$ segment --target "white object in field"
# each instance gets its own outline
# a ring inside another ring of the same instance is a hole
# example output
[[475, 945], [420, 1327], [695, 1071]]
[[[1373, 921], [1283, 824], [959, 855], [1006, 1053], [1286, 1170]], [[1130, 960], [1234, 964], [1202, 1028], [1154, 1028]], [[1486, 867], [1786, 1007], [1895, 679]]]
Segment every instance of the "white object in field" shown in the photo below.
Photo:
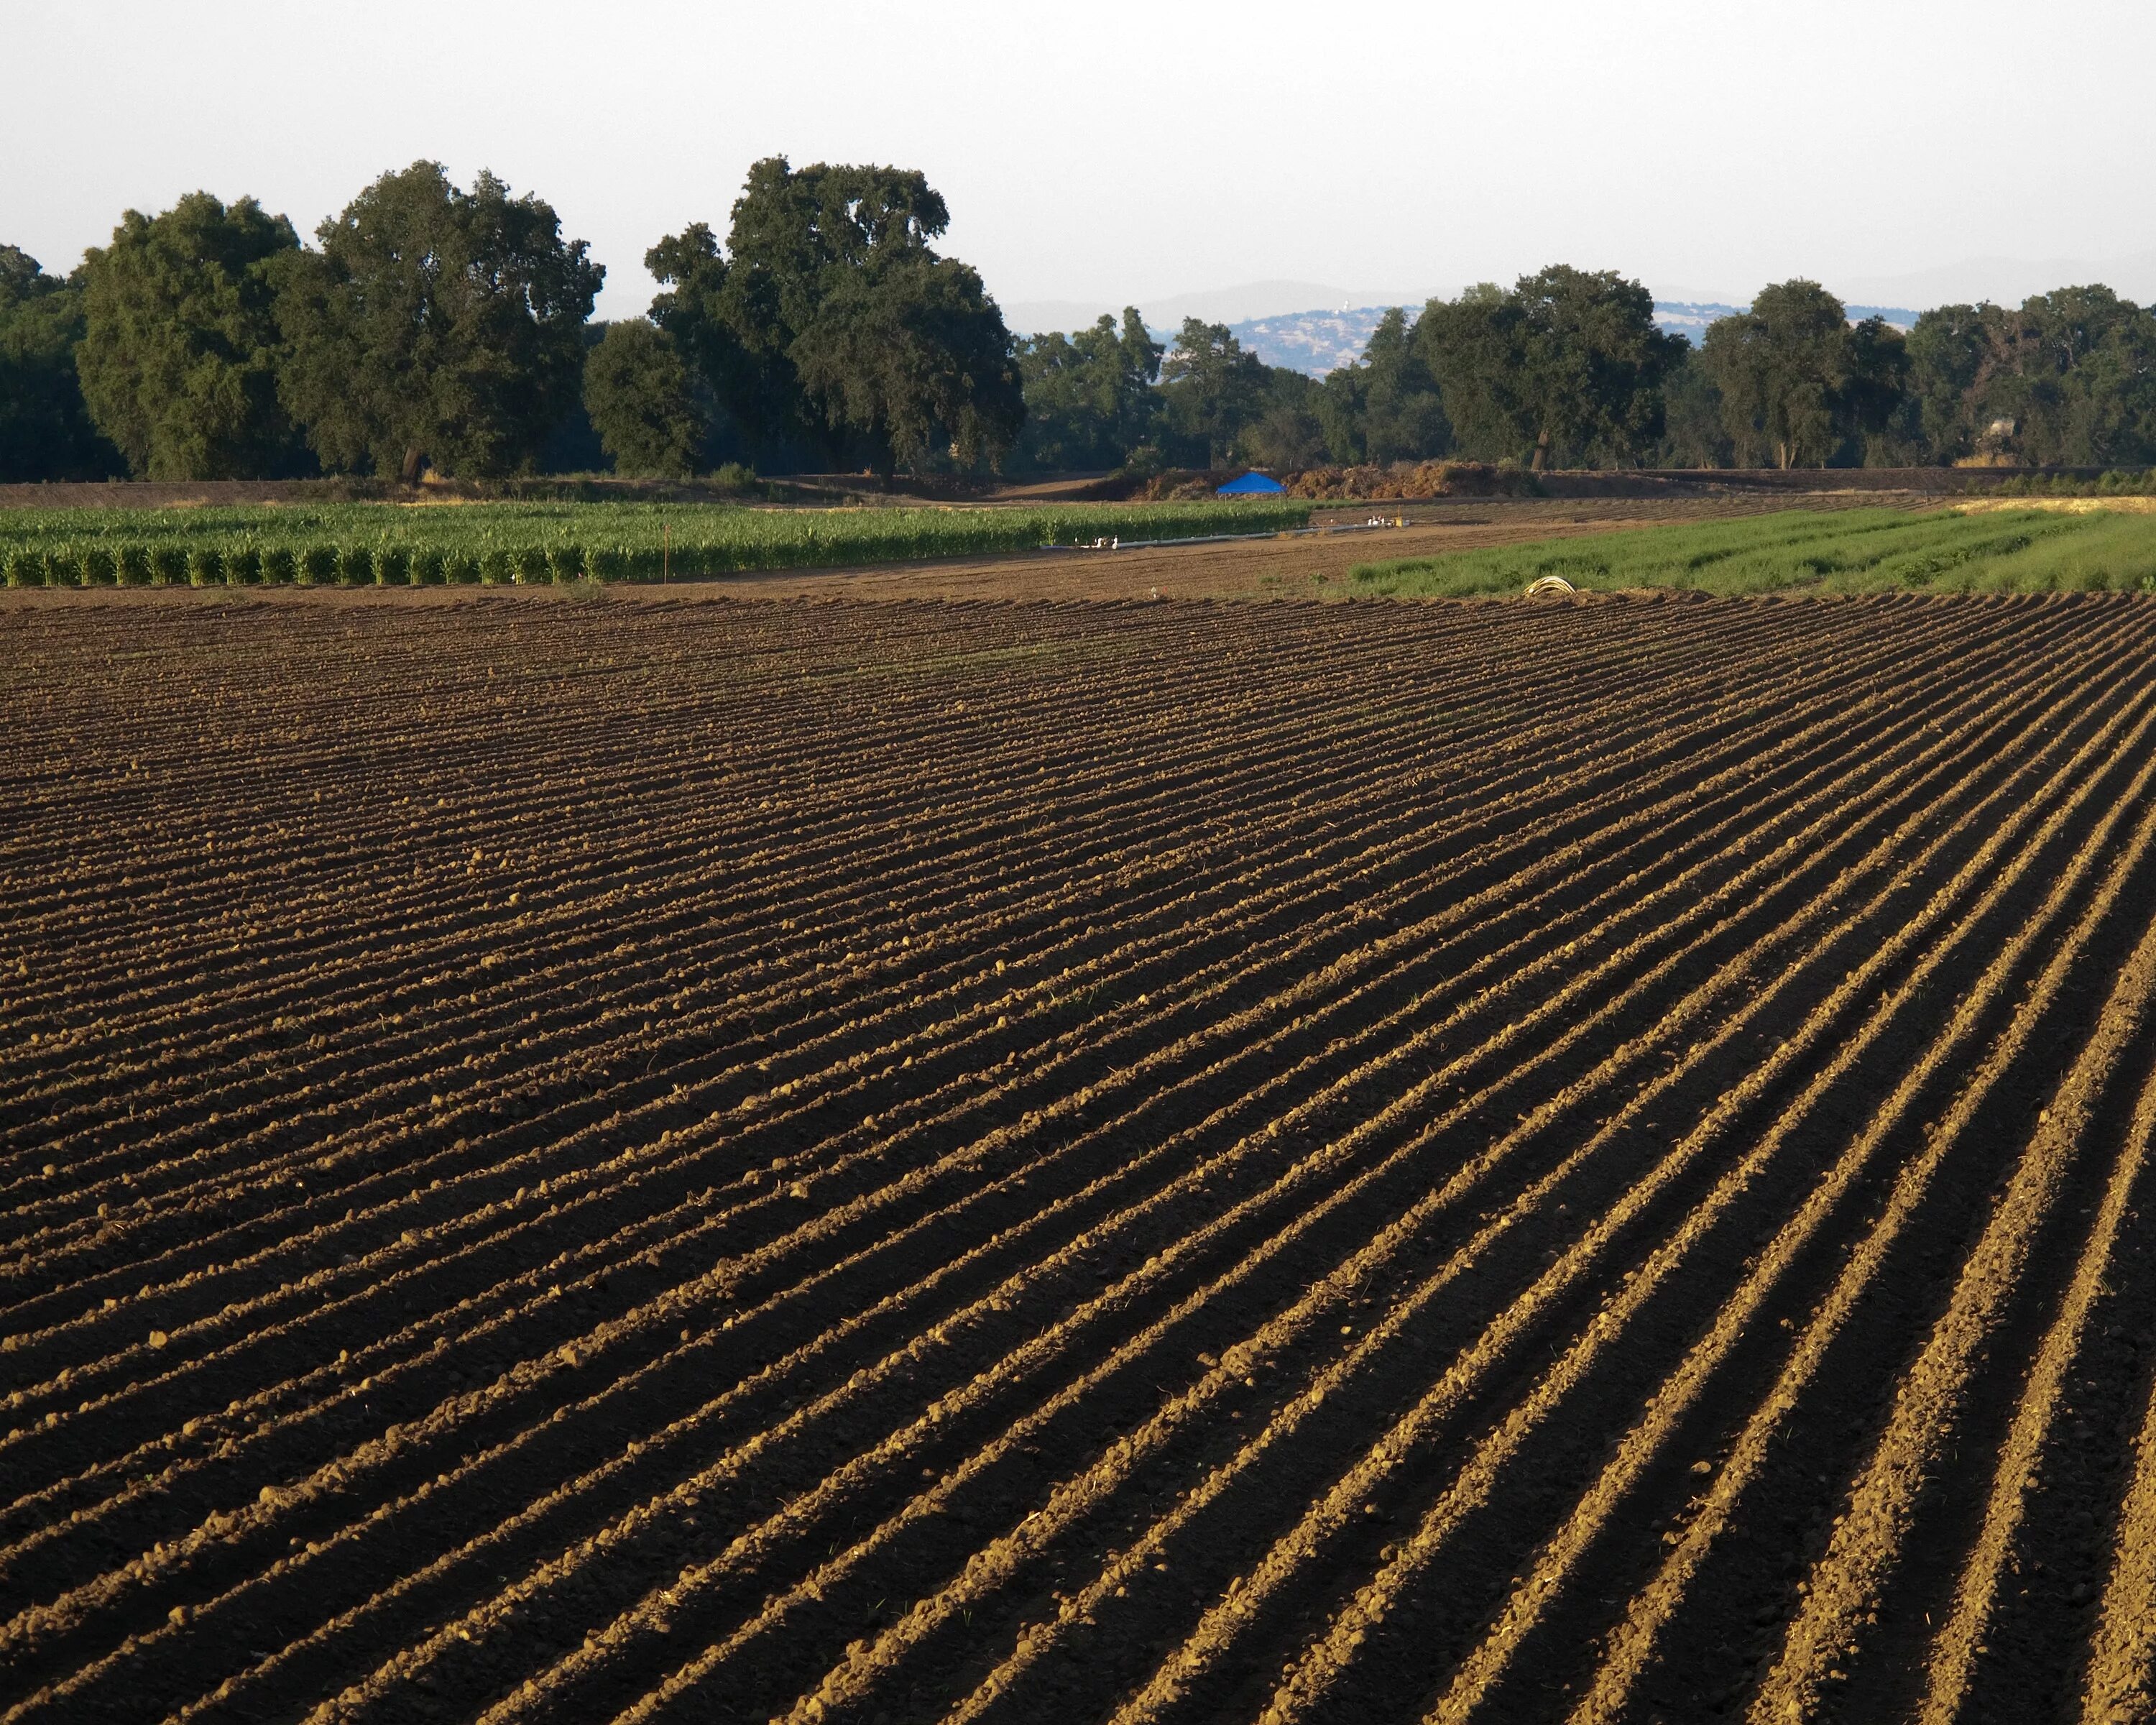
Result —
[[1525, 589], [1525, 596], [1531, 598], [1549, 595], [1568, 595], [1575, 593], [1575, 588], [1563, 578], [1549, 575], [1537, 578]]

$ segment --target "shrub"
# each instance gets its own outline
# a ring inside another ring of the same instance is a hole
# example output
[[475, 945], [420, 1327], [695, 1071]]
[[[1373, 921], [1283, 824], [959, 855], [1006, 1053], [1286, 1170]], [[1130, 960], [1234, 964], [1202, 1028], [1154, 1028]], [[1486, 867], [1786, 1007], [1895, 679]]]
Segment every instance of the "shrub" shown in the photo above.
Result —
[[126, 542], [119, 547], [116, 557], [116, 578], [120, 584], [130, 586], [147, 585], [152, 578], [151, 557], [149, 547], [137, 542]]
[[225, 578], [228, 584], [234, 586], [257, 584], [262, 580], [263, 555], [261, 550], [249, 542], [234, 547], [225, 554]]
[[485, 584], [504, 584], [512, 580], [516, 574], [515, 564], [509, 552], [501, 547], [489, 547], [480, 556], [480, 578]]
[[539, 584], [550, 578], [547, 552], [544, 547], [537, 544], [529, 544], [514, 555], [514, 579], [521, 584]]
[[151, 551], [151, 579], [153, 585], [167, 586], [180, 584], [187, 578], [187, 562], [183, 548], [175, 544], [159, 544]]
[[446, 581], [444, 553], [438, 547], [423, 547], [413, 551], [410, 556], [409, 578], [413, 586], [441, 585]]
[[114, 555], [110, 547], [101, 545], [92, 545], [84, 548], [79, 557], [80, 579], [83, 586], [116, 584], [117, 571]]
[[586, 554], [586, 565], [588, 574], [594, 579], [603, 582], [623, 580], [628, 573], [628, 557], [619, 547], [597, 546], [589, 548]]
[[373, 547], [360, 544], [347, 544], [337, 552], [337, 578], [341, 585], [353, 587], [371, 584], [375, 578], [375, 556]]
[[208, 545], [196, 545], [189, 549], [187, 560], [187, 583], [192, 587], [200, 588], [222, 583], [224, 575], [223, 554], [218, 547]]
[[377, 548], [375, 557], [375, 577], [377, 585], [384, 586], [411, 584], [411, 560], [408, 550], [402, 547], [386, 543]]
[[338, 550], [334, 545], [317, 544], [306, 547], [298, 558], [298, 585], [327, 585], [337, 578], [339, 566]]
[[448, 553], [444, 558], [444, 574], [445, 580], [454, 584], [476, 584], [481, 580], [480, 557], [471, 552], [458, 551]]
[[582, 547], [573, 543], [558, 542], [547, 549], [548, 572], [556, 584], [565, 584], [578, 578], [586, 572], [586, 557]]
[[261, 554], [259, 577], [264, 584], [290, 584], [298, 579], [298, 558], [292, 547], [273, 545], [264, 549]]

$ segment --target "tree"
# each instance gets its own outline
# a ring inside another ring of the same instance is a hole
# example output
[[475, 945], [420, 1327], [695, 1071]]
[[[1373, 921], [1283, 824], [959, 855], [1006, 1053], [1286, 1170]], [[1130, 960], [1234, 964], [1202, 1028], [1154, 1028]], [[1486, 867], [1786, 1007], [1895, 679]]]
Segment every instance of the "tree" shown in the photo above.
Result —
[[1525, 307], [1519, 299], [1491, 283], [1469, 287], [1455, 300], [1431, 300], [1414, 327], [1415, 344], [1439, 388], [1457, 449], [1481, 460], [1516, 459], [1536, 441], [1533, 408], [1524, 385]]
[[125, 470], [118, 452], [95, 430], [84, 401], [75, 366], [75, 352], [83, 334], [82, 295], [79, 285], [46, 275], [36, 260], [18, 248], [0, 244], [0, 482], [103, 478]]
[[961, 468], [997, 464], [1018, 435], [1024, 418], [1023, 392], [1010, 336], [975, 270], [957, 260], [922, 255], [889, 259], [839, 273], [789, 351], [804, 389], [831, 428], [866, 445], [887, 481], [896, 465], [917, 472], [945, 453]]
[[75, 361], [85, 401], [98, 430], [121, 451], [135, 475], [160, 480], [253, 477], [290, 472], [300, 453], [278, 393], [279, 338], [275, 311], [280, 271], [297, 252], [298, 239], [286, 218], [267, 214], [251, 197], [228, 207], [208, 193], [196, 192], [155, 218], [128, 210], [107, 247], [89, 250], [81, 270], [83, 331]]
[[1664, 376], [1665, 431], [1656, 465], [1675, 468], [1720, 468], [1732, 465], [1733, 447], [1725, 426], [1722, 397], [1706, 364], [1687, 341], [1686, 354]]
[[1634, 461], [1660, 437], [1662, 429], [1661, 376], [1676, 359], [1683, 339], [1656, 330], [1648, 290], [1611, 271], [1588, 272], [1555, 264], [1518, 281], [1508, 293], [1485, 283], [1452, 302], [1431, 301], [1417, 326], [1417, 341], [1460, 443], [1472, 453], [1499, 459], [1527, 451], [1536, 471], [1560, 461]]
[[278, 315], [289, 348], [284, 398], [326, 465], [397, 474], [411, 484], [427, 466], [487, 476], [526, 468], [580, 391], [583, 328], [604, 274], [581, 240], [564, 243], [553, 208], [532, 193], [512, 198], [506, 184], [483, 171], [469, 194], [452, 184], [440, 164], [424, 161], [381, 177], [317, 231], [321, 249], [295, 259]]
[[1747, 313], [1718, 320], [1707, 329], [1702, 354], [1723, 399], [1726, 424], [1741, 460], [1755, 460], [1762, 452], [1779, 468], [1824, 465], [1839, 438], [1835, 409], [1848, 364], [1847, 319], [1841, 302], [1814, 281], [1796, 280], [1762, 289]]
[[1327, 375], [1316, 407], [1332, 459], [1347, 463], [1389, 463], [1434, 457], [1446, 453], [1453, 439], [1438, 384], [1429, 371], [1421, 347], [1413, 340], [1404, 309], [1395, 307], [1384, 311], [1359, 362]]
[[2059, 428], [2055, 459], [2069, 465], [2113, 466], [2156, 464], [2156, 314], [2142, 311], [2119, 319], [2072, 368], [2063, 392], [2066, 411]]
[[1161, 403], [1156, 389], [1164, 348], [1150, 336], [1136, 307], [1126, 307], [1119, 331], [1116, 319], [1104, 313], [1091, 328], [1071, 334], [1050, 333], [1019, 341], [1017, 356], [1024, 395], [1026, 423], [1014, 455], [1018, 465], [1036, 470], [1074, 470], [1118, 467], [1153, 436]]
[[1907, 389], [1911, 369], [1906, 336], [1876, 315], [1852, 324], [1848, 331], [1846, 369], [1838, 401], [1839, 418], [1851, 459], [1860, 465], [1902, 465], [1922, 449]]
[[726, 459], [746, 459], [778, 470], [803, 465], [802, 455], [823, 445], [819, 429], [808, 418], [796, 373], [781, 344], [773, 347], [761, 333], [753, 352], [738, 327], [743, 311], [728, 289], [732, 270], [710, 226], [699, 223], [660, 241], [645, 254], [645, 265], [664, 289], [652, 301], [649, 318], [675, 344], [710, 422], [709, 444]]
[[1360, 368], [1364, 375], [1364, 443], [1367, 460], [1381, 464], [1444, 455], [1452, 436], [1439, 388], [1411, 334], [1403, 307], [1386, 310], [1368, 343]]
[[653, 319], [675, 337], [696, 375], [764, 460], [780, 450], [845, 461], [865, 456], [884, 471], [948, 457], [966, 464], [998, 461], [1021, 426], [1024, 406], [1013, 340], [973, 270], [932, 249], [949, 221], [945, 203], [919, 172], [877, 166], [814, 165], [795, 172], [783, 157], [756, 162], [736, 203], [724, 254], [707, 225], [696, 224], [655, 245], [646, 261], [669, 290], [653, 303]]
[[1173, 348], [1162, 365], [1162, 389], [1168, 429], [1209, 467], [1222, 467], [1230, 458], [1239, 436], [1267, 407], [1270, 381], [1267, 368], [1255, 355], [1245, 352], [1227, 326], [1186, 317]]
[[1715, 321], [1707, 331], [1702, 358], [1722, 399], [1725, 426], [1739, 460], [1767, 459], [1783, 468], [1861, 460], [1895, 419], [1905, 396], [1909, 366], [1907, 345], [1899, 333], [1875, 316], [1851, 328], [1841, 301], [1815, 282], [1799, 279], [1762, 289], [1748, 312]]
[[696, 471], [709, 429], [680, 353], [668, 333], [644, 320], [613, 323], [585, 359], [583, 399], [590, 420], [617, 471], [629, 475], [681, 478]]
[[1989, 414], [1982, 398], [1989, 393], [1985, 386], [2003, 357], [1996, 323], [2004, 316], [1995, 305], [1956, 304], [1922, 312], [1909, 333], [1906, 347], [1910, 363], [1909, 393], [1914, 401], [1921, 439], [1934, 459], [1949, 463], [1973, 455]]
[[1328, 447], [1326, 428], [1318, 409], [1324, 389], [1318, 381], [1290, 367], [1267, 367], [1264, 399], [1258, 415], [1246, 424], [1238, 439], [1236, 454], [1255, 465], [1276, 471], [1291, 471], [1316, 465], [1325, 459]]

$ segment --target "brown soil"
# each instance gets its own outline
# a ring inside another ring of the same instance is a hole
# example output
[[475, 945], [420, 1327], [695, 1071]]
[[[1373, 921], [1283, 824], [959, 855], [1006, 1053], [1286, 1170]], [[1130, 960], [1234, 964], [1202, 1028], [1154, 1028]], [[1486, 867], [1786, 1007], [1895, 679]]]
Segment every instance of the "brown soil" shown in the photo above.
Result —
[[[0, 603], [0, 680], [13, 744], [0, 763], [0, 1707], [21, 1719], [1631, 1720], [2143, 1717], [2156, 1684], [2156, 1210], [2146, 1164], [2156, 1117], [2156, 611], [2128, 598], [1394, 604], [1081, 603], [1029, 572], [1121, 582], [1121, 557], [788, 578], [829, 603], [771, 603], [713, 585], [582, 603], [550, 593], [21, 593]], [[1184, 547], [1158, 565], [1245, 593], [1272, 567]]]

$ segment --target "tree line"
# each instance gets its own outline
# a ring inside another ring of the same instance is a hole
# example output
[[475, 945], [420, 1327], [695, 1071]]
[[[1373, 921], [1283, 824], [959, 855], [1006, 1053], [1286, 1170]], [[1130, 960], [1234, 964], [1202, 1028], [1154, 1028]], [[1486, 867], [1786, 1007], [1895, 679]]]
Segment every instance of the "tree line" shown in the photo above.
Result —
[[[2010, 309], [1984, 302], [1926, 311], [1906, 334], [1875, 316], [1851, 323], [1840, 300], [1817, 283], [1798, 279], [1764, 288], [1746, 311], [1711, 324], [1700, 346], [1656, 329], [1647, 290], [1615, 274], [1553, 266], [1503, 289], [1491, 284], [1383, 315], [1361, 359], [1320, 379], [1260, 362], [1223, 326], [1188, 322], [1163, 362], [1132, 311], [1076, 336], [1048, 336], [1020, 345], [1028, 413], [1017, 456], [1041, 467], [1248, 463], [1278, 470], [1451, 457], [1524, 466], [1709, 468], [1999, 464], [2081, 466], [2156, 465], [2156, 314], [2099, 285], [2061, 289]], [[1155, 362], [1163, 384], [1143, 387]]]
[[288, 218], [198, 192], [154, 217], [134, 212], [65, 279], [49, 275], [18, 247], [0, 248], [0, 479], [280, 477], [323, 472], [485, 476], [613, 463], [629, 473], [685, 474], [738, 460], [775, 470], [996, 465], [1013, 445], [1025, 413], [1014, 341], [975, 270], [933, 249], [949, 215], [921, 173], [873, 167], [791, 167], [774, 157], [752, 169], [723, 248], [702, 223], [660, 240], [646, 260], [664, 286], [647, 320], [593, 325], [590, 315], [605, 274], [582, 240], [565, 239], [552, 206], [483, 172], [467, 191], [431, 162], [382, 175], [303, 244]]
[[1811, 280], [1777, 283], [1692, 345], [1656, 329], [1648, 290], [1617, 274], [1563, 267], [1384, 313], [1360, 359], [1321, 378], [1265, 364], [1224, 326], [1188, 319], [1171, 343], [1155, 339], [1132, 307], [1081, 331], [1016, 338], [973, 269], [937, 249], [950, 213], [919, 172], [768, 159], [752, 167], [723, 236], [703, 222], [660, 239], [644, 259], [661, 288], [645, 319], [592, 321], [604, 273], [543, 199], [482, 173], [467, 191], [431, 162], [383, 175], [303, 244], [288, 218], [198, 192], [154, 217], [133, 212], [66, 278], [50, 276], [18, 248], [0, 246], [0, 479], [277, 477], [329, 473], [495, 475], [594, 468], [674, 477], [737, 465], [761, 470], [1040, 471], [1257, 465], [1280, 470], [1453, 457], [1541, 467], [1907, 465], [1980, 460], [2082, 466], [2156, 464], [2156, 315], [2101, 286], [1925, 311], [1906, 335], [1874, 317], [1851, 324], [1840, 301]]

